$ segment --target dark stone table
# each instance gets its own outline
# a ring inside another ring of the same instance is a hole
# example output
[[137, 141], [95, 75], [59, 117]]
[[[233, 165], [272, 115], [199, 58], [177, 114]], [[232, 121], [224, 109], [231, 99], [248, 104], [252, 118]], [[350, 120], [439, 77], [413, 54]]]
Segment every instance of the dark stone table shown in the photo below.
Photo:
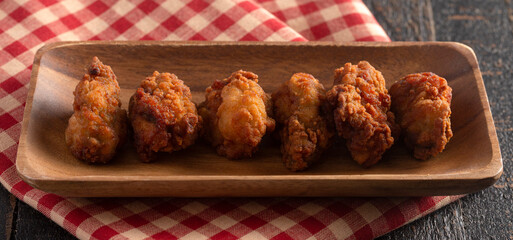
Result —
[[[512, 167], [513, 148], [513, 1], [509, 0], [468, 1], [462, 0], [421, 0], [417, 1], [397, 0], [364, 0], [393, 41], [457, 41], [468, 45], [474, 49], [479, 61], [499, 139], [504, 165], [504, 173], [495, 185], [484, 190], [469, 195], [429, 215], [384, 236], [380, 239], [509, 239], [513, 238], [513, 193]], [[0, 188], [0, 227], [0, 239], [74, 239], [73, 236], [38, 212], [8, 193], [4, 188]]]

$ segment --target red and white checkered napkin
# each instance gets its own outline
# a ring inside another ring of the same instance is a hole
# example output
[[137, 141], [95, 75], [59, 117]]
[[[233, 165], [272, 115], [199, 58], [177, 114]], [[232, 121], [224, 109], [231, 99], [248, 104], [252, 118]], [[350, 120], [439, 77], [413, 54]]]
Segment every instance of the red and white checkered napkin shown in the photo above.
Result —
[[207, 199], [135, 198], [98, 199], [90, 198], [66, 198], [40, 191], [29, 186], [18, 177], [14, 166], [23, 113], [34, 54], [44, 43], [68, 40], [234, 40], [289, 41], [324, 40], [341, 41], [389, 41], [388, 37], [361, 1], [341, 0], [315, 1], [242, 0], [188, 1], [134, 1], [130, 2], [100, 1], [60, 1], [54, 0], [30, 1], [0, 1], [0, 130], [0, 181], [14, 195], [39, 211], [81, 239], [141, 239], [145, 238], [168, 239], [178, 238], [183, 239], [303, 239], [311, 237], [321, 239], [367, 239], [379, 236], [429, 213], [453, 201], [459, 197], [389, 198], [211, 198]]

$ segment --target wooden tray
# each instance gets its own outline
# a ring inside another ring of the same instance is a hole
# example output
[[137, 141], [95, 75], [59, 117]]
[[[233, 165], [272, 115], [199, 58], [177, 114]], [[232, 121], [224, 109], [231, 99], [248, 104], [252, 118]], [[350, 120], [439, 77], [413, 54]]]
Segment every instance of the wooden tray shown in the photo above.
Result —
[[[38, 51], [35, 57], [20, 139], [16, 166], [19, 174], [27, 183], [42, 190], [68, 196], [104, 197], [109, 196], [176, 196], [199, 197], [222, 196], [410, 196], [459, 194], [472, 192], [488, 187], [498, 179], [502, 172], [502, 162], [497, 137], [481, 75], [474, 52], [465, 45], [449, 42], [339, 43], [175, 42], [94, 42], [63, 42], [46, 45]], [[388, 88], [393, 82], [410, 73], [432, 71], [446, 78], [453, 89], [452, 114], [451, 118], [454, 136], [442, 154], [427, 161], [415, 160], [399, 140], [378, 164], [368, 169], [360, 167], [351, 158], [342, 142], [338, 142], [323, 156], [323, 162], [303, 172], [297, 173], [290, 172], [282, 165], [279, 145], [271, 139], [265, 139], [258, 154], [251, 159], [232, 161], [217, 155], [213, 148], [201, 142], [183, 151], [162, 155], [156, 162], [148, 164], [139, 162], [131, 143], [126, 144], [113, 161], [106, 165], [89, 165], [75, 159], [65, 145], [64, 132], [72, 112], [73, 91], [94, 55], [114, 70], [122, 89], [122, 107], [127, 108], [129, 98], [141, 81], [155, 70], [175, 73], [191, 88], [196, 104], [204, 100], [204, 89], [216, 79], [221, 79], [240, 69], [252, 71], [259, 75], [260, 85], [269, 93], [296, 72], [310, 72], [328, 88], [332, 85], [333, 70], [347, 62], [356, 63], [361, 60], [367, 60], [384, 74]]]

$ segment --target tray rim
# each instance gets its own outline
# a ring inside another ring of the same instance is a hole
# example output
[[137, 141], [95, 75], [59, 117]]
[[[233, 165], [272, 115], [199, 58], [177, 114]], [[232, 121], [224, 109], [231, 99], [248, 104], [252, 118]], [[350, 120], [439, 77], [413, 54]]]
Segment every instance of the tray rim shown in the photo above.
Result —
[[[40, 48], [35, 55], [23, 118], [21, 131], [16, 160], [16, 171], [21, 178], [30, 185], [39, 189], [57, 192], [52, 186], [60, 183], [65, 184], [105, 182], [116, 184], [123, 182], [185, 182], [190, 181], [197, 182], [226, 180], [231, 181], [245, 181], [249, 182], [272, 181], [347, 181], [408, 182], [419, 182], [444, 181], [448, 182], [457, 181], [465, 181], [469, 183], [478, 183], [486, 187], [491, 185], [498, 180], [503, 171], [503, 163], [494, 122], [491, 114], [490, 107], [484, 84], [475, 53], [469, 46], [456, 42], [252, 42], [198, 41], [66, 41], [49, 43]], [[473, 69], [480, 100], [482, 105], [492, 151], [492, 157], [487, 165], [470, 172], [462, 173], [432, 174], [368, 174], [324, 175], [313, 174], [287, 175], [201, 175], [192, 176], [182, 175], [158, 176], [147, 176], [143, 179], [136, 175], [116, 176], [95, 175], [85, 176], [48, 177], [38, 173], [28, 161], [17, 161], [21, 159], [26, 159], [28, 128], [41, 60], [45, 53], [54, 49], [75, 45], [98, 45], [155, 46], [175, 46], [179, 47], [194, 46], [324, 46], [351, 47], [396, 47], [430, 45], [435, 45], [453, 48], [466, 58]]]

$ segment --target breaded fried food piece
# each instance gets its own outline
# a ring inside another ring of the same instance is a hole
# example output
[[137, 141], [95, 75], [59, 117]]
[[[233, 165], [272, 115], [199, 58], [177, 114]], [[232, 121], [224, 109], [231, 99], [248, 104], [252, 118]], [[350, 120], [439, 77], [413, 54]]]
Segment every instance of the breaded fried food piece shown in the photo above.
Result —
[[73, 114], [69, 120], [67, 128], [65, 132], [65, 141], [71, 152], [76, 158], [89, 163], [107, 163], [115, 154], [117, 149], [124, 144], [127, 133], [127, 115], [125, 110], [121, 109], [121, 103], [119, 98], [120, 90], [116, 77], [110, 66], [105, 65], [95, 56], [88, 70], [76, 87], [74, 93]]
[[289, 81], [283, 83], [272, 95], [274, 110], [274, 116], [280, 131], [282, 159], [285, 165], [289, 170], [294, 171], [304, 170], [317, 160], [329, 145], [329, 140], [332, 135], [328, 129], [328, 122], [329, 108], [327, 104], [324, 86], [316, 79], [312, 75], [304, 73], [295, 73]]
[[270, 98], [258, 84], [258, 76], [251, 72], [239, 70], [226, 79], [214, 81], [212, 85], [206, 89], [206, 94], [205, 101], [199, 107], [199, 113], [203, 117], [205, 125], [203, 134], [206, 140], [210, 142], [216, 148], [219, 155], [225, 156], [231, 159], [235, 159], [251, 157], [257, 150], [262, 137], [268, 132], [273, 132], [275, 125], [275, 121], [268, 115], [272, 111]]
[[451, 128], [450, 116], [451, 112], [450, 106], [452, 98], [452, 89], [448, 85], [446, 79], [430, 72], [410, 74], [393, 84], [390, 89], [390, 93], [393, 101], [392, 106], [392, 111], [396, 114], [397, 120], [401, 127], [405, 143], [409, 148], [413, 149], [414, 158], [425, 160], [438, 154], [443, 151], [446, 145], [453, 135]]
[[327, 93], [327, 99], [333, 109], [334, 116], [334, 120], [338, 134], [344, 138], [354, 160], [360, 164], [366, 167], [370, 166], [376, 163], [381, 159], [384, 152], [391, 147], [394, 141], [393, 130], [397, 129], [394, 121], [394, 117], [393, 113], [389, 111], [391, 102], [390, 94], [388, 94], [382, 74], [373, 67], [366, 61], [360, 61], [357, 66], [347, 62], [343, 67], [335, 70], [334, 85]]
[[139, 158], [143, 162], [151, 162], [154, 158], [155, 152], [171, 152], [183, 149], [193, 144], [197, 137], [200, 129], [201, 119], [197, 113], [196, 107], [192, 100], [192, 96], [189, 88], [176, 75], [169, 73], [160, 73], [156, 71], [153, 74], [142, 81], [140, 86], [131, 98], [129, 105], [129, 116], [134, 134], [134, 141]]

